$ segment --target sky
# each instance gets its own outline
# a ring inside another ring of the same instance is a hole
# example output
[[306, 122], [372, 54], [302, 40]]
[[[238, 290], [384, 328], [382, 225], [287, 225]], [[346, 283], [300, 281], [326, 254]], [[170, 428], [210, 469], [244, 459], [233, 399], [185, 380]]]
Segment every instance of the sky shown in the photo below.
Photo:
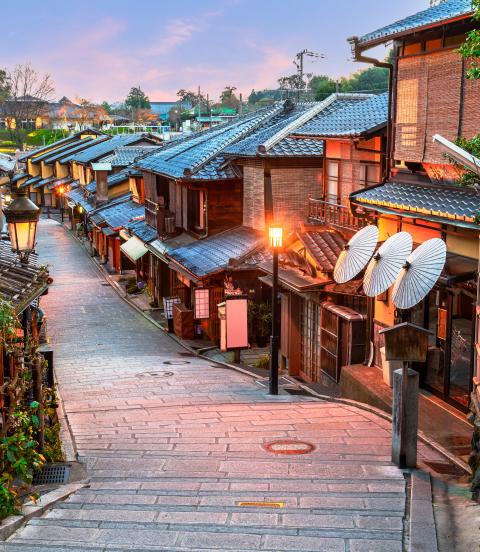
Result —
[[[71, 99], [85, 98], [91, 101], [122, 101], [132, 86], [140, 85], [152, 101], [176, 100], [176, 92], [182, 88], [196, 90], [200, 84], [202, 92], [216, 100], [224, 86], [236, 86], [238, 91], [247, 96], [252, 89], [276, 88], [278, 77], [295, 73], [295, 67], [292, 62], [296, 52], [306, 49], [322, 54], [324, 58], [306, 62], [306, 71], [340, 78], [366, 66], [352, 61], [347, 37], [364, 34], [428, 7], [429, 0], [182, 0], [22, 0], [20, 10], [16, 2], [2, 2], [2, 20], [9, 23], [3, 26], [0, 40], [2, 55], [1, 64], [8, 68], [28, 62], [38, 71], [52, 75], [57, 99], [65, 95]], [[384, 58], [386, 51], [383, 45], [377, 55]]]

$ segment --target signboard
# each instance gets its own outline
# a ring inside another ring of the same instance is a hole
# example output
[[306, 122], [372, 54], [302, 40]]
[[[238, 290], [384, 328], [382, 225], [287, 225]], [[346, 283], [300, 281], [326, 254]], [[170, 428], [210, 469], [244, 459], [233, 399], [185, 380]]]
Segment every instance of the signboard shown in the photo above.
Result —
[[227, 297], [225, 302], [226, 342], [226, 349], [235, 349], [246, 348], [248, 347], [247, 298], [238, 296]]

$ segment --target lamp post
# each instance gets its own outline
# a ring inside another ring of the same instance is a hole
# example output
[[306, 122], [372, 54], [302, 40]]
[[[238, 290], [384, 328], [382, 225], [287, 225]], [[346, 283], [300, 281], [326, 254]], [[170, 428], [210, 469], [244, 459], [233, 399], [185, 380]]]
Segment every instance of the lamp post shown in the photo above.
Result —
[[13, 252], [17, 253], [21, 262], [27, 264], [30, 253], [34, 251], [35, 245], [36, 230], [40, 214], [40, 208], [28, 198], [26, 189], [18, 189], [14, 191], [13, 199], [9, 205], [3, 209], [7, 225]]
[[60, 197], [60, 201], [61, 217], [61, 221], [63, 225], [64, 219], [64, 197], [63, 195], [65, 190], [64, 189], [63, 185], [61, 185], [58, 190], [58, 193]]
[[272, 273], [273, 277], [272, 286], [272, 330], [270, 342], [270, 364], [269, 387], [269, 394], [274, 395], [278, 395], [278, 364], [279, 342], [279, 337], [278, 333], [279, 321], [278, 288], [278, 254], [279, 250], [282, 246], [282, 241], [283, 231], [282, 227], [276, 226], [272, 226], [269, 230], [269, 239], [273, 254], [273, 269]]

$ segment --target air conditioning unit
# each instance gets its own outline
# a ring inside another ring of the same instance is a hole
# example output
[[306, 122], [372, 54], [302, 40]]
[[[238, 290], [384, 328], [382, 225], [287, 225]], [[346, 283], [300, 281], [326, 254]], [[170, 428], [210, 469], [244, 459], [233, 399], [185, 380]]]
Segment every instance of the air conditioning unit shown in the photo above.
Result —
[[165, 233], [167, 234], [171, 234], [175, 233], [175, 217], [171, 216], [169, 217], [165, 217], [164, 221], [165, 227]]

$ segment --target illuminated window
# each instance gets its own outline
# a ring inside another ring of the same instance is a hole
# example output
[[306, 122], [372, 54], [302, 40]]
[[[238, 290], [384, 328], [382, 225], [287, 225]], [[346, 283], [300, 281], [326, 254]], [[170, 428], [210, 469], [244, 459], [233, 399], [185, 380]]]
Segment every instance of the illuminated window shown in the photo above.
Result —
[[209, 310], [209, 289], [201, 288], [196, 288], [194, 291], [195, 313], [195, 319], [208, 319], [210, 315]]
[[404, 56], [417, 54], [422, 51], [422, 45], [419, 41], [419, 43], [415, 43], [406, 45], [404, 47]]

